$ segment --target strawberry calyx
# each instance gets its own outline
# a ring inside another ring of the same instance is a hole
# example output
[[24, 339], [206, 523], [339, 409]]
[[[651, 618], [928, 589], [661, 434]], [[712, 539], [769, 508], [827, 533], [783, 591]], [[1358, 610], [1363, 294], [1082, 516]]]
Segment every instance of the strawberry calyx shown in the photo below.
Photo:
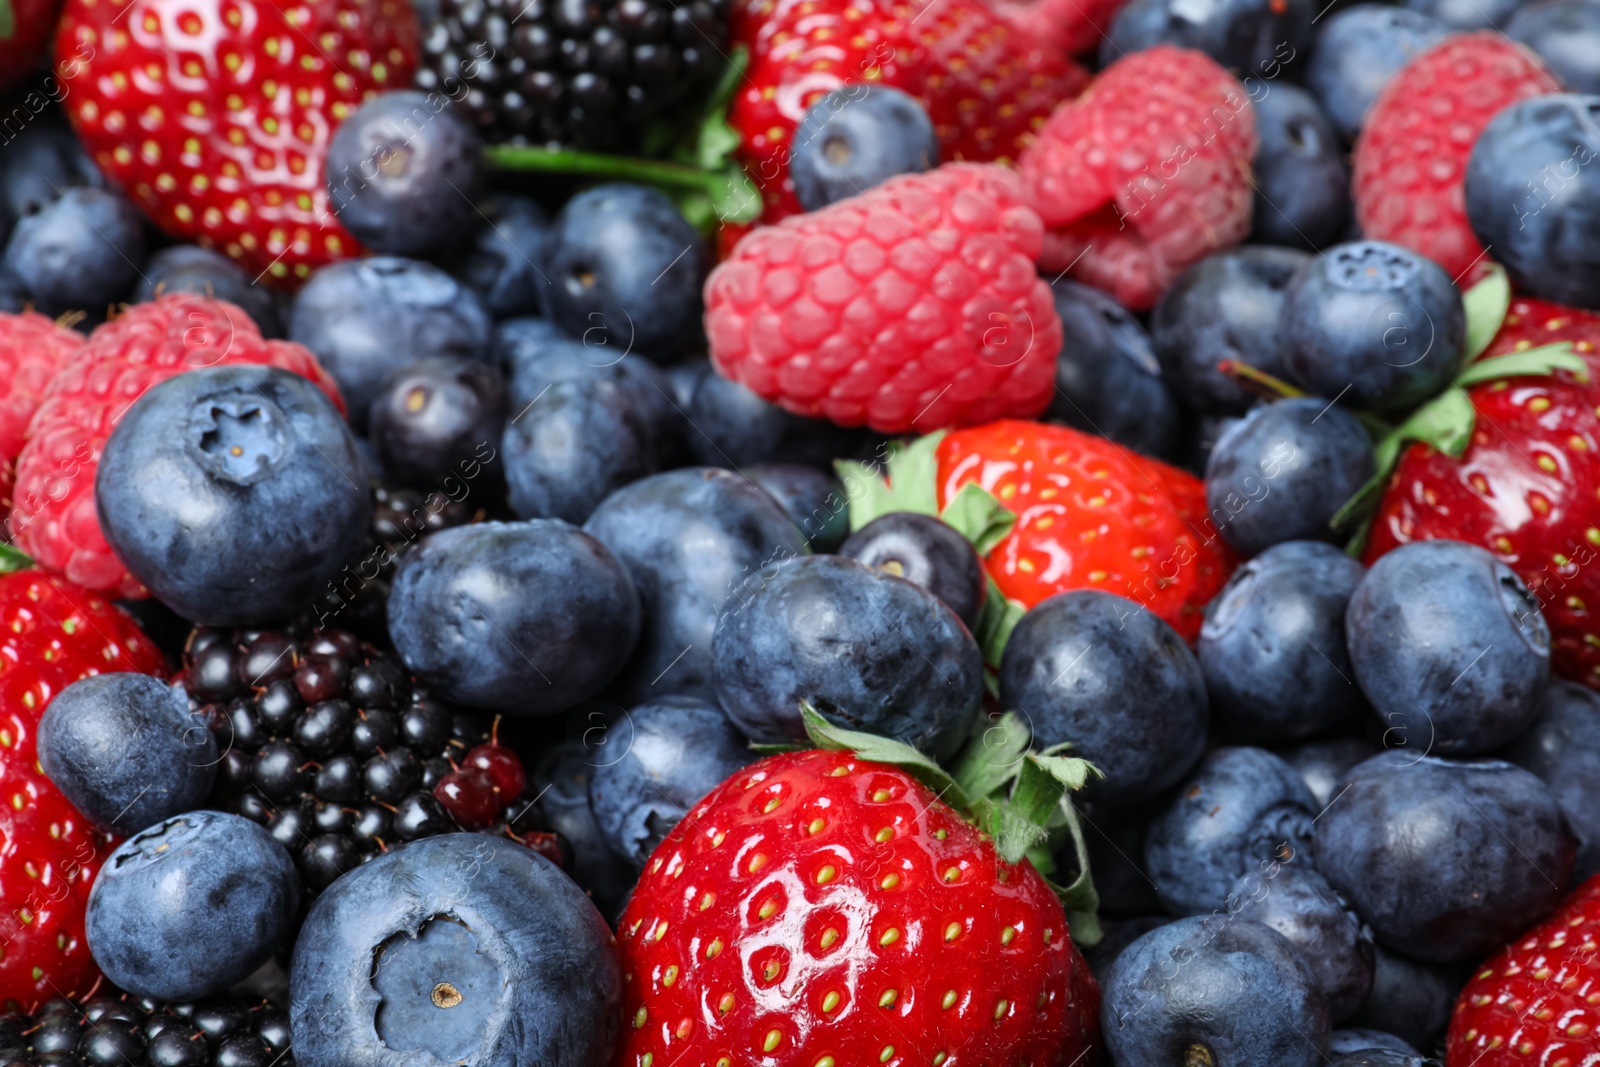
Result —
[[10, 544], [0, 543], [0, 574], [4, 574], [29, 569], [35, 566], [34, 560], [24, 552]]

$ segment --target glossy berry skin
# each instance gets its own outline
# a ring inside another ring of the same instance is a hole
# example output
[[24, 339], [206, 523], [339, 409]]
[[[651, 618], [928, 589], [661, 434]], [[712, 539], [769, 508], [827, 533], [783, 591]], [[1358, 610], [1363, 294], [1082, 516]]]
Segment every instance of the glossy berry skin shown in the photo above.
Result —
[[776, 500], [813, 552], [837, 552], [849, 533], [848, 504], [841, 485], [833, 478], [813, 468], [796, 464], [756, 464], [742, 468], [744, 475]]
[[1095, 80], [1094, 90], [1055, 110], [1018, 164], [1047, 232], [1039, 264], [1048, 272], [1068, 271], [1071, 278], [1109, 293], [1130, 310], [1146, 311], [1181, 272], [1210, 253], [1239, 243], [1249, 231], [1253, 196], [1248, 174], [1258, 143], [1250, 104], [1240, 83], [1203, 53], [1162, 44], [1116, 61]]
[[1532, 49], [1567, 90], [1574, 93], [1589, 94], [1600, 92], [1600, 65], [1596, 61], [1596, 46], [1600, 44], [1600, 19], [1594, 6], [1581, 0], [1535, 0], [1529, 3], [1520, 4], [1503, 26], [1507, 35]]
[[1278, 756], [1256, 747], [1225, 747], [1212, 750], [1152, 822], [1145, 843], [1144, 857], [1147, 871], [1165, 908], [1173, 914], [1195, 915], [1227, 906], [1234, 885], [1245, 876], [1269, 877], [1276, 865], [1306, 857], [1318, 807], [1298, 772]]
[[1039, 750], [1070, 742], [1075, 754], [1093, 763], [1105, 776], [1090, 781], [1083, 795], [1092, 800], [1121, 805], [1150, 799], [1181, 779], [1202, 756], [1209, 717], [1205, 685], [1196, 658], [1168, 623], [1123, 598], [1091, 590], [1075, 590], [1046, 599], [1023, 616], [1008, 640], [1000, 666], [1000, 706], [1021, 713]]
[[394, 850], [351, 872], [318, 898], [296, 940], [290, 972], [290, 1022], [295, 1035], [294, 1058], [303, 1067], [381, 1067], [408, 1055], [423, 1062], [537, 1063], [560, 1067], [604, 1067], [609, 1064], [622, 1024], [617, 1012], [622, 993], [615, 945], [606, 924], [579, 888], [546, 859], [508, 839], [474, 834], [444, 834]]
[[[938, 497], [941, 508], [970, 481], [982, 486], [1018, 515], [1016, 527], [985, 556], [986, 569], [1004, 594], [1028, 607], [1067, 589], [1098, 589], [1131, 599], [1155, 613], [1191, 642], [1199, 632], [1202, 608], [1225, 582], [1233, 566], [1232, 554], [1206, 521], [1203, 483], [1158, 461], [1136, 456], [1102, 439], [1067, 428], [1012, 419], [948, 434], [938, 447]], [[1094, 494], [1074, 492], [1069, 487], [1094, 485]], [[1087, 542], [1074, 531], [1096, 530]]]
[[239, 816], [210, 811], [196, 811], [160, 822], [129, 838], [109, 858], [89, 894], [86, 934], [96, 961], [116, 986], [153, 999], [186, 1001], [219, 994], [246, 978], [278, 950], [290, 935], [300, 899], [299, 879], [287, 850], [262, 827]]
[[1325, 806], [1340, 787], [1347, 772], [1356, 765], [1376, 753], [1377, 747], [1363, 738], [1347, 736], [1337, 736], [1319, 740], [1315, 740], [1278, 750], [1278, 754], [1299, 771], [1320, 806]]
[[689, 452], [702, 465], [745, 470], [750, 463], [791, 462], [829, 469], [834, 458], [854, 453], [863, 437], [862, 430], [842, 428], [824, 419], [801, 417], [759, 396], [749, 388], [714, 371], [708, 360], [677, 365], [687, 382], [688, 395], [678, 403], [688, 423], [684, 434]]
[[831, 1055], [836, 1064], [928, 1063], [941, 1053], [956, 1064], [992, 1057], [1002, 1062], [1055, 1067], [1071, 1063], [1095, 1037], [1095, 990], [1078, 975], [1086, 967], [1069, 939], [1059, 902], [1029, 865], [1000, 863], [990, 843], [922, 785], [900, 770], [839, 752], [807, 751], [765, 758], [732, 776], [688, 815], [657, 849], [619, 925], [628, 1026], [619, 1062], [714, 1062], [720, 1056], [798, 1067]]
[[1259, 874], [1248, 874], [1236, 882], [1230, 894], [1230, 913], [1238, 919], [1258, 921], [1280, 932], [1302, 952], [1315, 980], [1327, 999], [1330, 1018], [1337, 1023], [1353, 1014], [1371, 989], [1374, 967], [1374, 943], [1372, 933], [1316, 870], [1303, 857], [1301, 862], [1281, 865], [1270, 880]]
[[1444, 1033], [1464, 977], [1457, 968], [1419, 962], [1390, 949], [1380, 942], [1376, 946], [1373, 985], [1367, 999], [1347, 1025], [1373, 1028], [1396, 1035], [1415, 1047], [1432, 1047]]
[[226, 301], [245, 311], [266, 338], [282, 337], [281, 318], [276, 298], [270, 290], [253, 284], [252, 276], [223, 254], [197, 245], [175, 245], [156, 252], [144, 267], [143, 276], [134, 292], [133, 302], [148, 302], [165, 293], [184, 292]]
[[1218, 368], [1223, 361], [1239, 362], [1280, 378], [1292, 378], [1286, 362], [1287, 341], [1282, 312], [1285, 293], [1294, 275], [1309, 259], [1303, 252], [1289, 249], [1250, 246], [1210, 255], [1181, 274], [1166, 291], [1150, 315], [1151, 340], [1177, 395], [1189, 409], [1209, 414], [1242, 414], [1258, 399]]
[[1271, 78], [1304, 47], [1316, 10], [1307, 2], [1270, 3], [1265, 0], [1231, 0], [1227, 3], [1193, 7], [1165, 0], [1131, 0], [1119, 9], [1109, 31], [1098, 44], [1101, 66], [1108, 66], [1124, 56], [1164, 44], [1203, 52], [1225, 68], [1260, 78]]
[[6, 953], [0, 960], [0, 1004], [16, 1004], [27, 1011], [57, 995], [85, 995], [99, 976], [84, 938], [84, 915], [89, 889], [113, 843], [76, 810], [37, 767], [38, 726], [52, 696], [91, 673], [112, 670], [160, 674], [166, 666], [159, 650], [129, 617], [99, 596], [35, 569], [0, 575], [0, 649], [16, 666], [0, 680], [0, 795], [15, 799], [0, 807], [0, 892], [8, 904], [0, 922]]
[[1170, 380], [1163, 373], [1143, 324], [1117, 302], [1098, 290], [1062, 278], [1051, 282], [1052, 297], [1063, 328], [1063, 341], [1056, 368], [1056, 394], [1042, 419], [1099, 435], [1146, 455], [1171, 461], [1177, 453], [1182, 416]]
[[37, 311], [18, 314], [0, 313], [0, 394], [0, 466], [0, 485], [8, 502], [15, 475], [14, 464], [25, 443], [27, 428], [51, 379], [59, 368], [74, 358], [84, 343], [83, 335], [57, 324]]
[[109, 188], [107, 179], [89, 158], [80, 142], [63, 118], [57, 120], [54, 112], [46, 111], [17, 133], [7, 146], [6, 166], [0, 169], [0, 218], [8, 218], [12, 222], [36, 213], [58, 200], [65, 190], [77, 187]]
[[559, 519], [511, 523], [479, 523], [433, 534], [403, 557], [393, 583], [388, 608], [390, 635], [407, 666], [446, 698], [471, 706], [512, 714], [535, 715], [564, 711], [595, 695], [621, 668], [639, 637], [640, 603], [624, 566], [598, 541]]
[[79, 1002], [55, 996], [32, 1015], [8, 1012], [0, 1016], [0, 1056], [12, 1063], [81, 1064], [85, 1067], [258, 1067], [291, 1061], [288, 1015], [265, 998], [221, 997], [198, 1004], [152, 1002], [123, 992], [105, 991]]
[[487, 309], [498, 320], [538, 314], [548, 282], [539, 266], [549, 228], [549, 218], [536, 201], [525, 197], [503, 197], [481, 203], [480, 207], [489, 222], [481, 222], [475, 238], [468, 248], [449, 260], [450, 273], [480, 294]]
[[192, 369], [241, 364], [268, 366], [296, 373], [314, 383], [343, 413], [343, 402], [336, 384], [310, 353], [298, 345], [264, 340], [246, 314], [222, 301], [176, 292], [134, 307], [97, 329], [77, 355], [52, 378], [29, 428], [29, 440], [17, 462], [17, 483], [11, 522], [19, 546], [42, 565], [90, 588], [127, 597], [144, 596], [144, 588], [118, 558], [101, 531], [96, 514], [95, 476], [102, 447], [131, 405], [153, 386]]
[[936, 517], [912, 512], [893, 512], [876, 518], [848, 537], [838, 550], [839, 555], [853, 559], [872, 570], [910, 581], [928, 590], [957, 615], [970, 631], [976, 631], [976, 621], [987, 592], [987, 578], [980, 559], [966, 538]]
[[1222, 537], [1240, 554], [1248, 557], [1287, 540], [1337, 540], [1338, 532], [1330, 523], [1337, 511], [1373, 476], [1375, 469], [1371, 440], [1359, 421], [1346, 411], [1316, 396], [1277, 401], [1257, 407], [1223, 433], [1212, 449], [1206, 465], [1206, 496], [1210, 513]]
[[69, 189], [39, 212], [19, 220], [5, 246], [0, 269], [19, 280], [38, 309], [52, 315], [82, 309], [97, 315], [127, 292], [137, 279], [145, 256], [143, 225], [136, 209], [119, 193], [89, 187]]
[[1365, 570], [1335, 546], [1316, 541], [1289, 541], [1275, 545], [1241, 566], [1208, 608], [1197, 651], [1213, 710], [1230, 735], [1251, 743], [1280, 744], [1358, 725], [1367, 710], [1346, 650], [1345, 615], [1349, 600]]
[[131, 0], [110, 4], [73, 0], [66, 5], [57, 35], [57, 73], [77, 90], [67, 112], [98, 166], [169, 234], [220, 249], [251, 273], [281, 285], [298, 285], [320, 264], [359, 254], [359, 245], [335, 219], [324, 179], [324, 163], [334, 130], [368, 94], [410, 84], [418, 53], [418, 27], [411, 9], [399, 0], [318, 0], [291, 10], [249, 0], [238, 6], [213, 0], [197, 6], [165, 0]]
[[1351, 209], [1343, 145], [1313, 94], [1292, 84], [1278, 84], [1253, 102], [1259, 145], [1254, 163], [1256, 190], [1251, 240], [1265, 244], [1314, 249], [1336, 242], [1347, 227]]
[[[785, 563], [745, 601], [724, 612], [717, 625], [713, 651], [714, 684], [718, 700], [740, 731], [759, 742], [803, 741], [806, 736], [799, 709], [804, 701], [841, 727], [887, 736], [911, 745], [936, 760], [951, 758], [968, 738], [983, 701], [983, 659], [977, 643], [953, 611], [923, 587], [838, 556], [811, 556]], [[839, 656], [840, 646], [851, 649], [848, 657]]]
[[1555, 907], [1570, 881], [1576, 843], [1552, 793], [1529, 772], [1496, 760], [1455, 761], [1394, 749], [1365, 761], [1350, 772], [1344, 796], [1320, 815], [1314, 830], [1316, 867], [1371, 926], [1380, 941], [1414, 958], [1436, 962], [1474, 961]]
[[812, 106], [794, 133], [794, 148], [789, 157], [789, 173], [798, 199], [807, 212], [855, 195], [896, 175], [926, 171], [939, 164], [939, 147], [932, 122], [915, 98], [893, 87], [853, 83], [829, 93]]
[[1339, 134], [1347, 141], [1356, 140], [1369, 109], [1386, 82], [1416, 55], [1435, 44], [1448, 32], [1445, 26], [1422, 12], [1377, 3], [1359, 3], [1334, 11], [1322, 20], [1305, 73], [1306, 84]]
[[374, 400], [369, 418], [371, 440], [386, 474], [414, 486], [435, 487], [462, 470], [464, 462], [495, 457], [508, 413], [504, 379], [498, 370], [482, 362], [431, 356], [404, 367], [391, 376]]
[[1600, 879], [1592, 878], [1573, 891], [1547, 919], [1523, 933], [1482, 962], [1463, 989], [1450, 1022], [1445, 1051], [1452, 1061], [1477, 1062], [1486, 1067], [1503, 1067], [1522, 1062], [1580, 1062], [1600, 1051], [1600, 1017], [1592, 1000], [1598, 980], [1593, 954], [1600, 921]]
[[1487, 30], [1503, 28], [1507, 20], [1520, 6], [1518, 0], [1491, 0], [1485, 4], [1474, 3], [1469, 0], [1406, 0], [1406, 8], [1423, 13], [1435, 19], [1452, 31], [1464, 31]]
[[1568, 681], [1552, 680], [1532, 725], [1503, 752], [1504, 758], [1534, 773], [1552, 789], [1579, 843], [1574, 880], [1581, 881], [1600, 871], [1600, 810], [1593, 792], [1600, 779], [1600, 694]]
[[1496, 32], [1455, 35], [1418, 55], [1387, 82], [1370, 109], [1354, 151], [1352, 185], [1357, 220], [1366, 238], [1402, 245], [1435, 261], [1451, 279], [1459, 277], [1484, 253], [1469, 223], [1462, 187], [1473, 143], [1495, 115], [1514, 103], [1560, 90], [1559, 84], [1529, 52]]
[[326, 178], [333, 208], [341, 223], [370, 250], [387, 255], [422, 257], [440, 251], [458, 240], [461, 232], [480, 220], [473, 202], [480, 193], [483, 143], [471, 125], [454, 108], [420, 91], [402, 90], [381, 94], [362, 104], [336, 131], [327, 149]]
[[[568, 740], [548, 747], [530, 773], [540, 795], [539, 807], [548, 826], [572, 847], [573, 858], [565, 870], [592, 898], [596, 907], [611, 921], [619, 915], [638, 877], [634, 866], [611, 849], [596, 820], [589, 799], [588, 785], [599, 763], [610, 758], [596, 742], [605, 735], [590, 733], [588, 741]], [[590, 725], [603, 725], [604, 717], [585, 720]]]
[[1179, 919], [1145, 934], [1124, 950], [1105, 976], [1101, 1023], [1109, 1052], [1119, 1064], [1168, 1062], [1187, 1053], [1195, 1062], [1279, 1064], [1283, 1067], [1314, 1067], [1325, 1062], [1330, 1032], [1328, 1005], [1303, 957], [1283, 934], [1262, 923], [1219, 915]]
[[1479, 239], [1492, 245], [1516, 287], [1531, 296], [1588, 308], [1600, 307], [1600, 287], [1591, 278], [1595, 260], [1586, 235], [1600, 231], [1600, 187], [1585, 165], [1600, 153], [1600, 137], [1591, 114], [1600, 98], [1562, 93], [1539, 97], [1513, 105], [1494, 117], [1479, 137], [1466, 164], [1465, 192], [1467, 217]]
[[1549, 629], [1534, 597], [1514, 572], [1485, 549], [1457, 541], [1437, 540], [1403, 546], [1377, 560], [1351, 596], [1346, 613], [1346, 639], [1355, 676], [1382, 723], [1411, 745], [1447, 756], [1490, 752], [1520, 735], [1535, 719], [1549, 678]]

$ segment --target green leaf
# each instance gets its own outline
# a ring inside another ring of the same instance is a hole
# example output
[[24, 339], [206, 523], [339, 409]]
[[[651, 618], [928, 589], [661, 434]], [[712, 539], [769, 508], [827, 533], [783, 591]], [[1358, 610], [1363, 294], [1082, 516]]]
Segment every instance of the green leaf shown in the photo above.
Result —
[[1583, 359], [1574, 353], [1571, 342], [1562, 342], [1489, 358], [1470, 365], [1459, 375], [1454, 384], [1460, 389], [1486, 381], [1518, 376], [1548, 376], [1558, 369], [1578, 373], [1586, 372], [1587, 366]]
[[1329, 524], [1335, 529], [1343, 529], [1355, 521], [1368, 516], [1378, 503], [1396, 463], [1401, 448], [1406, 442], [1392, 432], [1377, 443], [1374, 449], [1375, 473], [1332, 517]]
[[15, 13], [10, 0], [0, 0], [0, 40], [10, 40], [15, 36], [16, 28], [16, 20]]
[[975, 482], [969, 482], [963, 486], [954, 499], [950, 500], [940, 514], [940, 518], [959, 532], [971, 543], [980, 557], [986, 556], [1015, 526], [1017, 519], [1015, 513], [1003, 506], [994, 495]]
[[990, 828], [999, 857], [1008, 864], [1016, 864], [1022, 860], [1028, 851], [1048, 839], [1050, 815], [1059, 807], [1066, 792], [1066, 786], [1033, 756], [1025, 756], [1020, 764], [1016, 782], [1009, 800], [994, 807]]
[[[1070, 797], [1064, 797], [1060, 807], [1064, 820], [1066, 840], [1070, 841], [1079, 873], [1072, 883], [1066, 886], [1052, 885], [1070, 917], [1072, 913], [1082, 914], [1092, 921], [1099, 904], [1098, 895], [1094, 887], [1090, 871], [1088, 851], [1079, 816]], [[1098, 922], [1093, 922], [1092, 928], [1095, 941], [1099, 938]], [[1073, 926], [1074, 941], [1079, 940], [1079, 928], [1076, 922]]]
[[1031, 735], [1022, 717], [1014, 711], [1008, 711], [995, 720], [983, 714], [977, 722], [973, 733], [951, 772], [955, 780], [970, 797], [988, 796], [999, 792], [1016, 777], [1031, 740]]
[[[33, 559], [20, 550], [9, 544], [0, 544], [0, 573], [8, 573], [28, 569], [34, 566]], [[4, 5], [4, 0], [0, 0], [0, 5]]]
[[998, 669], [1006, 645], [1013, 630], [1026, 612], [1026, 608], [1019, 602], [1005, 597], [992, 577], [987, 577], [986, 596], [981, 606], [974, 633], [986, 664]]
[[1467, 363], [1475, 360], [1485, 351], [1499, 330], [1510, 307], [1511, 291], [1506, 273], [1498, 264], [1491, 264], [1490, 273], [1466, 292], [1462, 298], [1466, 319], [1464, 350]]
[[889, 764], [907, 772], [934, 791], [944, 802], [964, 813], [970, 813], [973, 805], [967, 795], [944, 769], [910, 745], [876, 735], [839, 727], [827, 719], [806, 701], [800, 705], [801, 716], [812, 744], [818, 748], [853, 752], [862, 759]]
[[851, 460], [839, 460], [834, 462], [834, 470], [844, 490], [849, 507], [850, 527], [852, 531], [859, 529], [874, 518], [894, 510], [891, 491], [876, 465]]
[[1066, 790], [1073, 792], [1081, 790], [1091, 776], [1103, 778], [1104, 774], [1089, 761], [1076, 757], [1067, 757], [1045, 754], [1039, 754], [1030, 758], [1037, 763], [1060, 782]]
[[752, 751], [762, 756], [775, 755], [806, 750], [808, 746], [803, 744], [790, 742], [766, 743], [760, 743], [750, 742], [747, 747]]
[[1467, 393], [1459, 386], [1451, 386], [1415, 411], [1402, 423], [1377, 442], [1374, 448], [1375, 473], [1335, 514], [1329, 524], [1335, 529], [1344, 529], [1360, 523], [1347, 550], [1357, 554], [1365, 544], [1366, 524], [1375, 510], [1405, 445], [1413, 441], [1419, 441], [1458, 459], [1470, 442], [1475, 422], [1475, 410]]

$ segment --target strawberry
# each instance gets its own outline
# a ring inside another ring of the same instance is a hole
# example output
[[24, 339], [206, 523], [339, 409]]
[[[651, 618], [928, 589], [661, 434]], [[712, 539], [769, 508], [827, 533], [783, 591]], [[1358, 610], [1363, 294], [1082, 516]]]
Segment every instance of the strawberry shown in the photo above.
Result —
[[148, 595], [114, 555], [99, 529], [93, 492], [100, 450], [125, 411], [151, 387], [186, 370], [224, 364], [266, 364], [297, 373], [313, 381], [344, 411], [336, 384], [306, 348], [289, 342], [264, 340], [248, 315], [232, 304], [188, 293], [173, 293], [133, 307], [95, 331], [77, 355], [52, 378], [28, 429], [28, 440], [18, 460], [15, 499], [10, 524], [20, 546], [43, 565], [94, 591], [125, 598]]
[[828, 92], [846, 83], [880, 83], [896, 87], [919, 99], [930, 114], [944, 161], [1008, 161], [1016, 159], [1055, 104], [1080, 92], [1089, 76], [1063, 55], [1014, 28], [978, 0], [748, 0], [734, 8], [732, 40], [748, 48], [751, 62], [742, 86], [730, 104], [728, 120], [741, 137], [740, 160], [765, 197], [765, 219], [770, 222], [801, 211], [788, 178], [788, 152], [792, 134], [809, 107]]
[[798, 414], [894, 433], [1042, 412], [1051, 397], [1062, 328], [1047, 285], [1034, 271], [1041, 229], [1013, 172], [991, 164], [947, 164], [929, 173], [902, 175], [854, 197], [755, 231], [743, 239], [707, 281], [705, 321], [711, 359], [723, 375]]
[[254, 275], [265, 275], [282, 284], [297, 284], [319, 265], [359, 254], [360, 246], [333, 216], [324, 179], [327, 148], [338, 125], [364, 100], [386, 89], [408, 87], [419, 59], [419, 29], [407, 0], [305, 0], [293, 4], [235, 0], [196, 4], [183, 0], [67, 0], [57, 40], [58, 73], [73, 86], [66, 110], [95, 162], [169, 234], [224, 251]]
[[619, 923], [627, 1026], [617, 1065], [762, 1064], [771, 1067], [998, 1064], [1060, 1067], [1089, 1062], [1097, 1036], [1097, 993], [1070, 935], [1061, 903], [1033, 866], [964, 818], [947, 800], [961, 792], [948, 778], [937, 793], [918, 779], [939, 771], [924, 760], [916, 772], [850, 751], [813, 750], [767, 757], [734, 774], [697, 805], [656, 849]]
[[[0, 0], [0, 90], [6, 90], [18, 84], [38, 70], [54, 28], [60, 0]], [[38, 111], [31, 103], [26, 103], [30, 110]], [[42, 108], [42, 98], [35, 92], [34, 97], [40, 99]]]
[[1369, 111], [1356, 144], [1353, 159], [1352, 192], [1360, 228], [1367, 238], [1400, 244], [1435, 260], [1455, 278], [1485, 254], [1466, 218], [1463, 184], [1468, 156], [1479, 135], [1497, 112], [1519, 101], [1561, 90], [1558, 82], [1531, 51], [1495, 31], [1453, 35], [1420, 54], [1388, 80]]
[[988, 5], [1021, 32], [1027, 40], [1033, 41], [1049, 51], [1071, 55], [1082, 55], [1095, 52], [1124, 0], [988, 0]]
[[0, 740], [0, 889], [0, 1010], [31, 1010], [55, 996], [85, 996], [99, 979], [84, 937], [84, 908], [95, 873], [115, 842], [92, 828], [40, 771], [35, 750], [37, 725], [51, 698], [76, 680], [103, 672], [126, 670], [161, 675], [165, 665], [154, 643], [121, 611], [93, 593], [32, 568], [0, 575]]
[[1446, 1055], [1448, 1064], [1478, 1067], [1509, 1067], [1533, 1064], [1550, 1066], [1592, 1064], [1600, 1054], [1600, 876], [1594, 876], [1569, 895], [1551, 916], [1484, 962], [1462, 990], [1447, 1032]]
[[1048, 232], [1040, 265], [1106, 291], [1132, 310], [1147, 310], [1181, 272], [1210, 253], [1238, 244], [1249, 233], [1254, 193], [1250, 172], [1257, 141], [1253, 109], [1240, 82], [1203, 53], [1160, 45], [1121, 59], [1105, 70], [1082, 96], [1058, 108], [1022, 157], [1019, 165]]
[[82, 335], [40, 314], [30, 312], [21, 314], [0, 313], [0, 508], [9, 512], [15, 462], [24, 445], [28, 425], [50, 380], [58, 369], [77, 354], [85, 341]]

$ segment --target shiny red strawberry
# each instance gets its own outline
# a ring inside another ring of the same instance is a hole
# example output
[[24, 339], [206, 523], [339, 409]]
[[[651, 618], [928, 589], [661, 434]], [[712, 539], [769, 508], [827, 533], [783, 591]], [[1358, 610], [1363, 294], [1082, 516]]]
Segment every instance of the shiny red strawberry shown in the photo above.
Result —
[[1452, 1067], [1522, 1067], [1528, 1065], [1580, 1067], [1600, 1059], [1600, 876], [1593, 877], [1575, 890], [1551, 916], [1484, 962], [1462, 990], [1447, 1034], [1446, 1061]]
[[410, 86], [419, 55], [418, 26], [408, 0], [303, 0], [294, 4], [251, 0], [68, 0], [57, 39], [58, 73], [71, 88], [66, 111], [95, 161], [169, 234], [222, 250], [252, 273], [292, 286], [321, 264], [359, 254], [359, 246], [333, 216], [324, 180], [326, 153], [335, 129], [363, 100], [381, 91]]
[[15, 462], [25, 443], [27, 428], [49, 382], [59, 368], [76, 355], [84, 343], [85, 337], [39, 313], [0, 314], [0, 513], [9, 512], [15, 473]]
[[52, 997], [86, 995], [99, 977], [84, 936], [84, 907], [95, 874], [114, 840], [92, 828], [39, 770], [35, 748], [37, 724], [52, 697], [82, 677], [115, 670], [162, 674], [165, 663], [153, 642], [121, 611], [97, 595], [44, 572], [30, 569], [0, 575], [0, 903], [0, 1010], [31, 1010]]
[[1588, 366], [1587, 374], [1558, 370], [1553, 375], [1492, 380], [1468, 389], [1476, 417], [1469, 444], [1459, 460], [1418, 442], [1404, 452], [1380, 504], [1366, 553], [1368, 563], [1399, 544], [1425, 539], [1455, 539], [1485, 546], [1518, 573], [1539, 599], [1552, 633], [1552, 665], [1558, 673], [1600, 689], [1600, 314], [1529, 299], [1515, 299], [1484, 359], [1567, 340]]
[[767, 757], [726, 780], [686, 816], [655, 851], [620, 922], [618, 937], [625, 967], [625, 1034], [618, 1066], [763, 1064], [767, 1067], [837, 1067], [1005, 1064], [1009, 1067], [1064, 1067], [1089, 1063], [1098, 1032], [1094, 984], [1069, 935], [1061, 903], [1030, 863], [1002, 861], [994, 843], [907, 771], [845, 752], [816, 750]]
[[40, 68], [53, 33], [60, 0], [0, 0], [0, 91], [21, 83]]

